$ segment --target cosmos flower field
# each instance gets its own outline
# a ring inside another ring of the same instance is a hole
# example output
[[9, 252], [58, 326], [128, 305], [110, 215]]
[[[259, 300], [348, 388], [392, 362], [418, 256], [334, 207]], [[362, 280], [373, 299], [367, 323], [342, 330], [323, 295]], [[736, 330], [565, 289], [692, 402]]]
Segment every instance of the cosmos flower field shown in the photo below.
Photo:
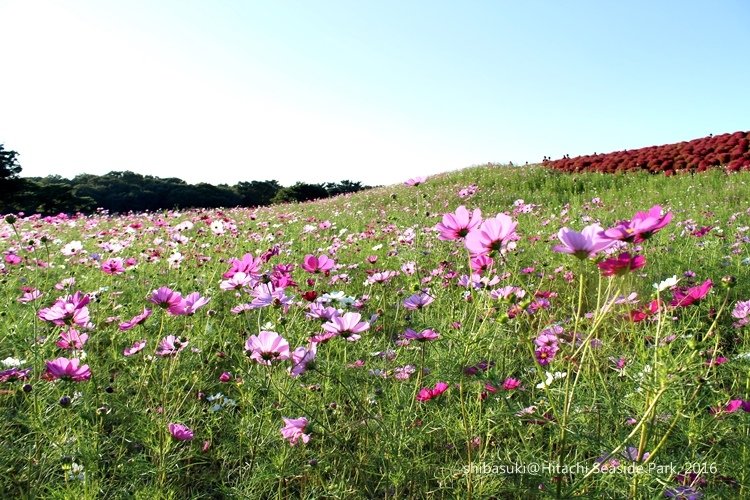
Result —
[[0, 491], [2, 498], [389, 498], [460, 497], [743, 498], [750, 492], [750, 174], [709, 171], [697, 175], [567, 174], [534, 167], [479, 167], [317, 202], [261, 208], [58, 217], [8, 216], [0, 225], [0, 412]]

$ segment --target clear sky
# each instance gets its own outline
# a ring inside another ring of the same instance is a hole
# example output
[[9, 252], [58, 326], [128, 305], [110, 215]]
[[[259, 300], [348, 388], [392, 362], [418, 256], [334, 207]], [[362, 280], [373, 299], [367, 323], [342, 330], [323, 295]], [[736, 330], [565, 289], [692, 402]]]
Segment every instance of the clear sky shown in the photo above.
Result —
[[539, 162], [545, 154], [554, 158], [676, 142], [714, 134], [750, 129], [750, 2], [746, 0], [611, 1], [269, 0], [0, 0], [0, 143], [19, 152], [23, 176], [102, 174], [116, 169], [213, 184], [274, 178], [283, 184], [348, 180], [381, 185], [487, 162]]

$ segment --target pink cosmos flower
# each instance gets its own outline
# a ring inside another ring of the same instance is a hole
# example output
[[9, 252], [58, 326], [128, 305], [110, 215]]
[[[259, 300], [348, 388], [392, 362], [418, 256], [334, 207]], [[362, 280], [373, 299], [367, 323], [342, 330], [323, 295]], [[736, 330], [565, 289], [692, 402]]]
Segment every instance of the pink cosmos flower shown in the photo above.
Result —
[[43, 295], [40, 290], [34, 288], [32, 289], [24, 290], [23, 295], [19, 298], [17, 300], [22, 303], [28, 303], [38, 299]]
[[404, 185], [414, 187], [412, 186], [417, 186], [426, 182], [427, 178], [423, 176], [419, 176], [417, 177], [411, 178], [404, 182]]
[[404, 307], [409, 310], [416, 310], [421, 309], [425, 307], [434, 301], [434, 298], [429, 295], [425, 293], [420, 292], [420, 293], [412, 295], [403, 302]]
[[482, 222], [481, 210], [478, 208], [471, 213], [462, 205], [457, 208], [455, 212], [444, 215], [441, 223], [438, 223], [435, 227], [439, 232], [438, 238], [445, 241], [456, 240], [465, 238], [470, 232], [479, 226]]
[[125, 348], [123, 352], [124, 356], [128, 357], [133, 355], [145, 348], [147, 341], [145, 340], [140, 340], [135, 342], [131, 347]]
[[414, 341], [418, 341], [420, 342], [437, 340], [440, 336], [438, 333], [431, 329], [426, 329], [418, 333], [411, 329], [407, 329], [400, 337], [407, 342]]
[[290, 375], [295, 378], [303, 374], [312, 364], [315, 359], [317, 351], [317, 343], [310, 343], [308, 347], [301, 346], [294, 350], [291, 355], [292, 359], [292, 365], [289, 369]]
[[322, 327], [324, 331], [340, 336], [348, 341], [358, 341], [361, 337], [359, 334], [369, 329], [370, 325], [369, 322], [360, 322], [361, 314], [352, 312], [348, 312], [340, 316], [332, 318], [329, 322], [323, 324]]
[[181, 293], [172, 290], [165, 286], [153, 291], [149, 300], [153, 303], [167, 310], [168, 313], [172, 315], [182, 315], [184, 312], [184, 302]]
[[50, 380], [63, 379], [78, 382], [89, 380], [91, 376], [91, 372], [88, 365], [80, 365], [80, 360], [76, 358], [69, 359], [62, 357], [46, 362], [46, 371], [44, 375], [45, 379]]
[[263, 263], [262, 259], [254, 257], [251, 253], [247, 253], [240, 259], [234, 258], [230, 259], [231, 267], [223, 276], [225, 278], [231, 278], [236, 272], [242, 272], [251, 277], [257, 279], [262, 275], [260, 270]]
[[750, 323], [750, 300], [745, 301], [738, 301], [735, 305], [733, 310], [731, 314], [738, 321], [732, 324], [736, 328], [740, 328]]
[[285, 312], [293, 302], [292, 297], [286, 295], [283, 287], [278, 288], [270, 283], [259, 283], [250, 294], [254, 297], [250, 304], [251, 308], [256, 309], [271, 306], [278, 308], [282, 308]]
[[288, 360], [291, 356], [288, 342], [276, 332], [268, 331], [261, 331], [257, 336], [253, 335], [247, 339], [245, 347], [246, 351], [250, 354], [250, 358], [263, 365], [271, 366], [273, 362]]
[[318, 302], [312, 302], [308, 307], [308, 311], [305, 316], [310, 319], [317, 319], [325, 321], [330, 321], [331, 319], [340, 315], [341, 311], [331, 306], [326, 306]]
[[500, 252], [507, 247], [510, 242], [518, 238], [515, 230], [517, 223], [511, 217], [503, 213], [499, 213], [496, 217], [484, 220], [479, 227], [474, 229], [465, 237], [465, 246], [472, 255], [491, 254], [494, 252]]
[[617, 258], [610, 258], [598, 263], [597, 265], [601, 271], [602, 275], [607, 277], [614, 276], [621, 276], [626, 274], [631, 271], [641, 268], [646, 265], [646, 260], [644, 256], [640, 255], [631, 256], [631, 254], [625, 252], [620, 254]]
[[182, 351], [189, 343], [189, 342], [186, 338], [173, 335], [169, 335], [164, 338], [160, 342], [155, 353], [156, 355], [164, 357], [175, 355]]
[[676, 288], [673, 293], [673, 298], [670, 305], [674, 307], [685, 307], [698, 302], [704, 298], [713, 286], [712, 280], [708, 279], [700, 285], [689, 288]]
[[609, 239], [619, 240], [634, 243], [639, 243], [647, 239], [652, 235], [667, 225], [672, 220], [672, 213], [669, 212], [662, 216], [662, 207], [658, 205], [654, 205], [648, 212], [637, 212], [630, 221], [622, 221], [615, 227], [602, 232], [602, 237]]
[[300, 439], [301, 439], [304, 444], [308, 443], [310, 439], [310, 434], [305, 434], [305, 430], [309, 423], [305, 417], [301, 417], [294, 419], [282, 417], [285, 425], [280, 431], [283, 438], [289, 441], [291, 446], [296, 446]]
[[319, 257], [309, 254], [304, 257], [303, 263], [301, 268], [310, 273], [326, 273], [333, 269], [335, 263], [333, 259], [331, 259], [325, 255], [320, 255]]
[[84, 295], [77, 291], [74, 295], [64, 297], [57, 300], [51, 307], [42, 309], [38, 313], [39, 318], [54, 323], [55, 325], [62, 326], [67, 324], [88, 327], [90, 326], [90, 320], [88, 308], [86, 306], [90, 299], [88, 295]]
[[106, 260], [102, 263], [100, 267], [103, 272], [107, 274], [113, 275], [117, 275], [125, 273], [125, 268], [123, 264], [123, 258], [111, 258]]
[[434, 398], [439, 396], [447, 390], [449, 386], [446, 382], [438, 382], [434, 388], [425, 387], [420, 390], [416, 397], [417, 401], [424, 402], [428, 401]]
[[578, 232], [566, 227], [560, 229], [558, 233], [558, 237], [562, 244], [553, 247], [553, 251], [563, 253], [571, 254], [580, 259], [584, 259], [593, 257], [598, 253], [614, 245], [616, 241], [602, 236], [601, 237], [602, 229], [598, 224], [593, 224], [584, 228], [582, 232]]
[[194, 432], [188, 427], [182, 424], [178, 423], [169, 423], [168, 428], [171, 435], [176, 439], [180, 441], [185, 441], [192, 440], [194, 436]]
[[511, 391], [516, 389], [520, 387], [521, 383], [520, 380], [513, 378], [510, 377], [505, 379], [503, 383], [502, 388], [507, 391]]
[[122, 331], [128, 331], [136, 326], [145, 322], [147, 318], [151, 316], [153, 310], [146, 308], [144, 308], [143, 312], [135, 316], [131, 319], [127, 321], [123, 322], [119, 324], [119, 329]]
[[56, 346], [62, 349], [82, 349], [88, 338], [88, 335], [84, 333], [82, 334], [77, 330], [71, 328], [71, 329], [60, 333], [60, 340], [56, 341]]
[[471, 257], [470, 262], [471, 268], [473, 272], [477, 274], [481, 274], [491, 269], [494, 264], [494, 260], [486, 254], [482, 254]]
[[222, 373], [219, 377], [219, 381], [223, 383], [231, 382], [232, 378], [232, 374], [229, 372], [222, 372]]
[[207, 304], [210, 300], [210, 298], [202, 297], [199, 292], [194, 292], [187, 295], [184, 299], [184, 315], [190, 315], [194, 314], [197, 310]]

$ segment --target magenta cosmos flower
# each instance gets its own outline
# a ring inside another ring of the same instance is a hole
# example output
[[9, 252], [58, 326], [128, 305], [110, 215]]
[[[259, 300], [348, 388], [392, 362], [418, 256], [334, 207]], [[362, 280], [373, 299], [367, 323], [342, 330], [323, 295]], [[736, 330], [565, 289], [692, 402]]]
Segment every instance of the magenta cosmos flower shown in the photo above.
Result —
[[631, 254], [625, 252], [620, 254], [617, 258], [610, 258], [598, 263], [597, 265], [601, 271], [602, 275], [607, 277], [624, 275], [631, 271], [644, 267], [646, 263], [645, 257], [641, 255], [637, 255], [631, 256]]
[[309, 423], [305, 417], [300, 417], [295, 419], [282, 417], [285, 425], [280, 431], [283, 438], [289, 441], [291, 446], [295, 446], [301, 439], [304, 444], [308, 443], [310, 439], [310, 435], [304, 432]]
[[261, 331], [257, 336], [253, 335], [247, 339], [245, 347], [249, 354], [250, 358], [263, 365], [271, 366], [273, 362], [290, 359], [291, 356], [288, 342], [276, 332], [268, 331]]
[[472, 255], [490, 254], [494, 252], [501, 252], [512, 241], [518, 238], [515, 229], [518, 223], [510, 217], [502, 212], [493, 218], [485, 219], [479, 227], [469, 232], [465, 239], [465, 246]]
[[439, 396], [443, 393], [448, 389], [448, 384], [445, 382], [438, 382], [433, 388], [425, 387], [420, 390], [416, 397], [417, 401], [424, 402], [428, 401], [434, 398]]
[[101, 265], [101, 269], [104, 273], [112, 275], [117, 275], [121, 274], [125, 272], [124, 262], [122, 258], [111, 258], [104, 261]]
[[679, 288], [674, 290], [673, 294], [673, 298], [670, 305], [674, 307], [685, 307], [698, 302], [706, 297], [713, 285], [712, 281], [710, 279], [697, 286], [689, 288]]
[[331, 334], [338, 335], [344, 338], [348, 341], [358, 341], [361, 337], [359, 334], [369, 329], [370, 325], [369, 322], [360, 322], [361, 314], [351, 312], [347, 312], [342, 315], [334, 318], [322, 325], [323, 330]]
[[80, 360], [76, 358], [70, 359], [61, 357], [47, 362], [46, 363], [46, 371], [43, 377], [49, 380], [63, 379], [78, 382], [89, 380], [91, 376], [91, 372], [88, 365], [80, 365]]
[[165, 286], [153, 291], [149, 300], [153, 303], [167, 310], [167, 312], [173, 315], [182, 315], [184, 312], [184, 302], [181, 293], [172, 290]]
[[127, 321], [123, 322], [119, 324], [119, 329], [122, 331], [126, 331], [131, 329], [140, 324], [143, 324], [146, 320], [152, 313], [152, 309], [144, 308], [143, 312], [135, 316], [131, 319]]
[[602, 236], [611, 239], [619, 240], [634, 243], [640, 243], [667, 225], [672, 220], [672, 213], [668, 212], [662, 216], [662, 207], [658, 205], [654, 205], [648, 212], [637, 212], [630, 221], [622, 221], [615, 227], [602, 232]]
[[231, 268], [222, 276], [225, 278], [231, 278], [236, 272], [242, 272], [254, 278], [259, 278], [261, 275], [261, 267], [264, 261], [259, 257], [255, 258], [252, 254], [247, 253], [240, 259], [234, 258], [230, 259]]
[[183, 424], [177, 423], [169, 423], [168, 428], [171, 435], [176, 439], [181, 441], [185, 441], [192, 440], [194, 436], [194, 432], [188, 427]]
[[598, 253], [610, 247], [615, 244], [615, 240], [602, 236], [601, 237], [602, 229], [598, 224], [593, 224], [584, 228], [582, 232], [578, 232], [566, 227], [560, 229], [558, 233], [558, 237], [562, 244], [553, 247], [553, 251], [563, 253], [571, 254], [580, 259], [584, 259], [593, 257]]
[[457, 208], [455, 212], [444, 215], [441, 223], [438, 223], [435, 227], [439, 232], [438, 238], [445, 241], [463, 239], [474, 229], [478, 227], [482, 222], [481, 210], [477, 208], [471, 213], [462, 205]]
[[307, 272], [315, 274], [315, 273], [328, 272], [335, 266], [335, 261], [324, 255], [320, 255], [319, 257], [309, 254], [304, 257], [302, 267]]

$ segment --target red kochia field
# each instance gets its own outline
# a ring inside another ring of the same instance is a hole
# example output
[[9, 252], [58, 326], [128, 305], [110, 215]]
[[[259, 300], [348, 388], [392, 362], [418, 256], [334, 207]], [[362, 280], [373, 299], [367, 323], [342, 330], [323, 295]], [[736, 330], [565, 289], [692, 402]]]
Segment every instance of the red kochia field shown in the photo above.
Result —
[[711, 168], [722, 168], [728, 171], [750, 170], [750, 132], [737, 132], [711, 136], [679, 143], [646, 147], [637, 149], [559, 159], [545, 162], [548, 167], [567, 172], [595, 172], [610, 173], [627, 171], [644, 170], [654, 174], [663, 172], [667, 175], [685, 172], [701, 172]]

